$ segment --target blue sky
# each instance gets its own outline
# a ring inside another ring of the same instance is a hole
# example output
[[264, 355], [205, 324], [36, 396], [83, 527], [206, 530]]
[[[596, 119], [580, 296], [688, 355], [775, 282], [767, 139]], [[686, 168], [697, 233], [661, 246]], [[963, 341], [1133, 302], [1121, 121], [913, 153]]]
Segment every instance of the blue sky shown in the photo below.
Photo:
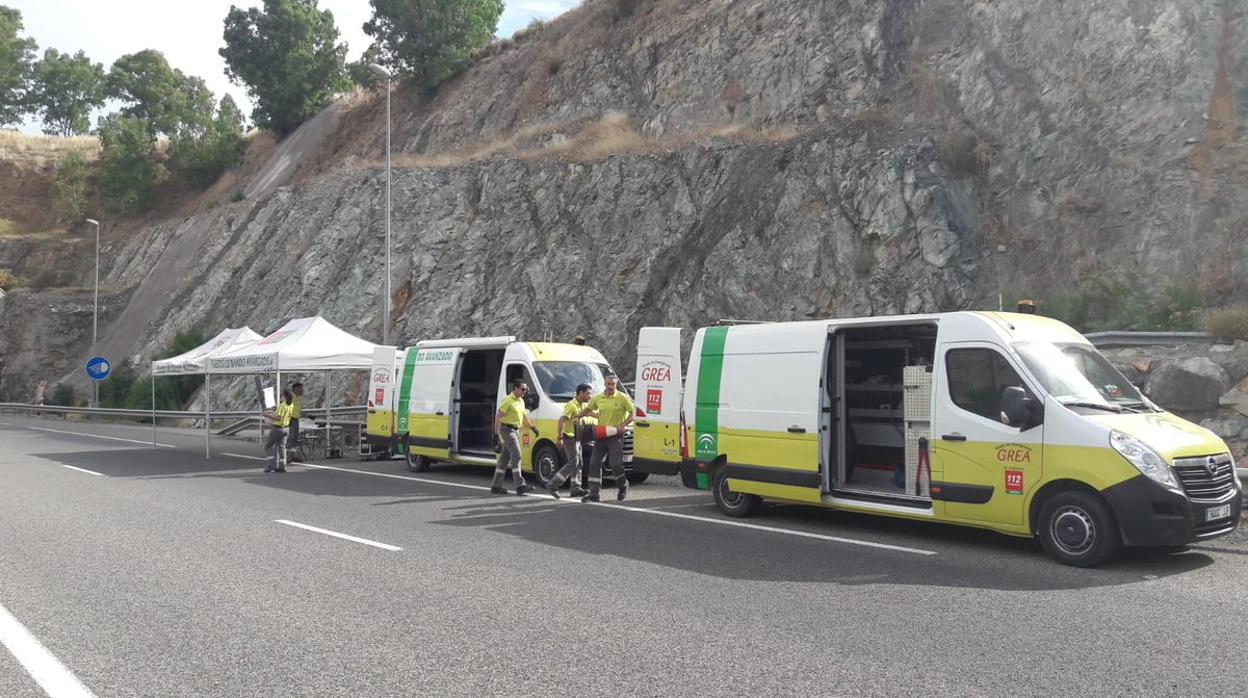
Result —
[[[242, 88], [229, 83], [224, 74], [224, 65], [217, 52], [222, 43], [222, 22], [231, 5], [260, 6], [261, 0], [0, 0], [0, 4], [15, 8], [22, 13], [26, 36], [35, 38], [41, 50], [50, 47], [69, 53], [82, 49], [94, 60], [108, 66], [120, 56], [149, 48], [162, 51], [174, 67], [203, 79], [218, 97], [227, 92], [249, 113], [250, 105]], [[361, 27], [371, 16], [369, 0], [320, 0], [319, 5], [333, 12], [342, 40], [349, 45], [349, 59], [358, 56], [370, 42]], [[535, 19], [550, 19], [577, 5], [580, 0], [505, 0], [505, 9], [500, 21], [498, 34], [505, 38]], [[23, 131], [38, 132], [38, 125], [28, 123]]]

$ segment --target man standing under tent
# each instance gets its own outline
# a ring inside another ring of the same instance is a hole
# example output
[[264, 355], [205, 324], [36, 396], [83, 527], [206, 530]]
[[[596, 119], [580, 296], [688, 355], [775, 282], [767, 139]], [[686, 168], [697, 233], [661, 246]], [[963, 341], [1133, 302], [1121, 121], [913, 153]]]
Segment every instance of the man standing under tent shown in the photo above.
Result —
[[552, 497], [559, 498], [558, 490], [565, 480], [571, 479], [571, 497], [579, 497], [588, 493], [580, 485], [580, 474], [582, 463], [583, 427], [593, 425], [597, 423], [593, 417], [576, 418], [589, 401], [592, 389], [590, 385], [582, 383], [577, 386], [574, 398], [566, 404], [557, 424], [557, 447], [563, 450], [567, 459], [564, 465], [554, 476], [547, 487]]
[[302, 460], [305, 457], [301, 449], [301, 445], [299, 439], [300, 433], [301, 403], [301, 398], [304, 393], [304, 388], [302, 382], [295, 382], [290, 389], [293, 396], [291, 418], [287, 442], [288, 452], [297, 452], [296, 457]]
[[[598, 502], [600, 494], [603, 461], [608, 459], [618, 488], [617, 499], [621, 501], [627, 497], [628, 483], [625, 475], [623, 461], [623, 432], [634, 418], [634, 403], [624, 392], [617, 390], [618, 376], [610, 375], [604, 379], [604, 392], [594, 397], [576, 417], [582, 418], [596, 412], [598, 422], [595, 447], [591, 456], [589, 471], [589, 492], [581, 501]], [[608, 436], [604, 429], [613, 429], [614, 433]]]
[[513, 481], [517, 486], [516, 495], [522, 495], [531, 490], [525, 482], [521, 469], [521, 450], [519, 436], [520, 429], [526, 427], [532, 431], [535, 437], [539, 434], [538, 430], [529, 419], [525, 406], [524, 397], [528, 389], [526, 381], [518, 379], [513, 382], [511, 393], [502, 400], [494, 421], [494, 436], [499, 455], [491, 488], [492, 494], [506, 494], [507, 490], [501, 485], [505, 470], [512, 469]]
[[[293, 394], [288, 390], [284, 390], [281, 395], [282, 399], [272, 412], [265, 414], [271, 420], [271, 429], [265, 445], [265, 451], [267, 460], [264, 472], [286, 472], [288, 427], [290, 423], [293, 406]], [[273, 456], [268, 456], [271, 450]]]

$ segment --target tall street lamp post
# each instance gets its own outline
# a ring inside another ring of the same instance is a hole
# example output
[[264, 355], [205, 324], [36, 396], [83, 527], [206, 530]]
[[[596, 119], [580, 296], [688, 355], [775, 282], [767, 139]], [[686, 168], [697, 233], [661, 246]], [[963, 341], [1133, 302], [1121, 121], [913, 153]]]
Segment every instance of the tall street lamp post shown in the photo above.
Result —
[[[95, 239], [95, 264], [94, 287], [93, 317], [92, 352], [94, 352], [98, 339], [98, 303], [99, 281], [100, 237], [100, 223], [92, 218], [85, 221], [94, 227]], [[92, 381], [93, 391], [92, 407], [98, 407], [98, 381]]]
[[390, 345], [391, 292], [391, 88], [392, 72], [379, 65], [374, 63], [369, 65], [369, 69], [386, 80], [386, 226], [385, 249], [385, 302], [384, 307], [382, 345]]

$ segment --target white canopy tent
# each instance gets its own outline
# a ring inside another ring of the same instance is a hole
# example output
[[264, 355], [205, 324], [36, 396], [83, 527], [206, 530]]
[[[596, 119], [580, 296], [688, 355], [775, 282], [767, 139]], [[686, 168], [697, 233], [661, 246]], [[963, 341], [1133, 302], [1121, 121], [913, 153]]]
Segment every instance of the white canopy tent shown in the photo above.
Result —
[[258, 343], [264, 338], [248, 327], [224, 330], [215, 337], [196, 348], [179, 355], [169, 358], [152, 362], [151, 372], [154, 376], [165, 375], [197, 375], [205, 373], [206, 362], [208, 358]]
[[[295, 372], [307, 372], [339, 370], [367, 370], [371, 368], [375, 345], [346, 332], [319, 316], [291, 320], [276, 331], [252, 344], [240, 345], [230, 350], [211, 355], [206, 359], [205, 410], [210, 402], [210, 383], [212, 375], [229, 375], [273, 373], [275, 377], [275, 399], [280, 399], [282, 371]], [[329, 429], [329, 382], [327, 378], [326, 385], [326, 422]], [[206, 457], [210, 457], [210, 435], [206, 439]]]
[[225, 329], [211, 339], [197, 347], [174, 357], [153, 361], [151, 365], [151, 400], [153, 435], [153, 446], [157, 443], [156, 396], [155, 379], [159, 376], [179, 376], [204, 374], [206, 370], [206, 360], [212, 356], [249, 346], [260, 341], [263, 337], [248, 327]]

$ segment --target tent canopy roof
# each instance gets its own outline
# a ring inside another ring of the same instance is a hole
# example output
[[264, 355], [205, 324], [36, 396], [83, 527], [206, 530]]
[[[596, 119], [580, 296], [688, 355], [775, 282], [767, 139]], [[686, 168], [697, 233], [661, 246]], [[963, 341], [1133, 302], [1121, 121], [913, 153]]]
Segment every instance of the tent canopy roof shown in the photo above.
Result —
[[233, 329], [226, 329], [200, 346], [176, 356], [152, 362], [152, 375], [191, 375], [204, 373], [207, 359], [211, 357], [254, 344], [262, 340], [262, 336], [247, 327]]
[[279, 370], [292, 372], [340, 369], [370, 369], [375, 345], [341, 330], [320, 316], [291, 320], [279, 329], [256, 343], [216, 355], [209, 359], [208, 366], [212, 373], [232, 373], [237, 374], [270, 372]]

